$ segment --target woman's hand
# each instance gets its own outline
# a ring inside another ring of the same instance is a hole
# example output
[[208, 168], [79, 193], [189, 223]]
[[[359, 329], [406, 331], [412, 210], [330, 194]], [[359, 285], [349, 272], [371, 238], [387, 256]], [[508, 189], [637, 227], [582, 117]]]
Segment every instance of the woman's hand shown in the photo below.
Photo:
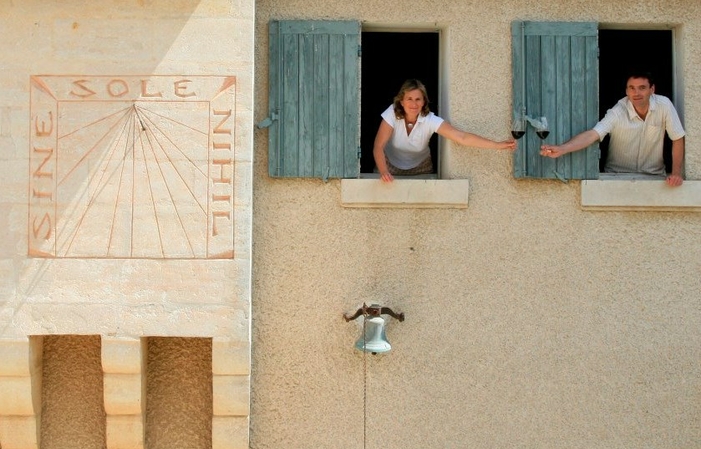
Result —
[[383, 119], [380, 125], [374, 141], [373, 154], [376, 166], [380, 174], [380, 180], [385, 183], [393, 182], [393, 177], [389, 172], [387, 165], [384, 149], [392, 134], [393, 128]]
[[510, 139], [505, 141], [497, 142], [497, 148], [495, 149], [502, 150], [508, 150], [512, 151], [516, 150], [517, 146], [517, 144], [515, 140], [514, 139]]
[[380, 178], [382, 182], [386, 183], [390, 183], [392, 182], [394, 178], [393, 178], [392, 174], [387, 171], [380, 173]]

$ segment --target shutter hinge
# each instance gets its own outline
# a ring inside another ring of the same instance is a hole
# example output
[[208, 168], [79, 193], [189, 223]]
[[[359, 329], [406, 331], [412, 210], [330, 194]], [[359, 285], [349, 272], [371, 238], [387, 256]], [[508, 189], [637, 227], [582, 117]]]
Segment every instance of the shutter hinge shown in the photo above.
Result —
[[270, 116], [265, 118], [265, 119], [257, 123], [256, 126], [259, 129], [267, 128], [272, 125], [274, 121], [278, 120], [278, 115], [276, 112], [272, 112]]
[[360, 146], [359, 145], [357, 152], [357, 158], [359, 161], [362, 157], [362, 150]]
[[556, 170], [553, 170], [553, 173], [555, 177], [559, 180], [564, 183], [568, 183], [567, 178], [561, 174], [561, 173]]
[[361, 57], [362, 55], [362, 46], [360, 45], [358, 45], [358, 57]]

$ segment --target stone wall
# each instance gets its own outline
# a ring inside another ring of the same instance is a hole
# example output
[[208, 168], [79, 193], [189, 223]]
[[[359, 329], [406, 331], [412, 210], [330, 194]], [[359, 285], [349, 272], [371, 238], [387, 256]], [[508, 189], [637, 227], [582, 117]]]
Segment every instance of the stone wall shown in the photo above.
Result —
[[250, 352], [251, 212], [254, 2], [184, 1], [86, 3], [77, 1], [5, 3], [0, 9], [3, 60], [0, 80], [0, 222], [4, 236], [0, 241], [0, 443], [2, 449], [187, 447], [240, 448], [248, 446]]

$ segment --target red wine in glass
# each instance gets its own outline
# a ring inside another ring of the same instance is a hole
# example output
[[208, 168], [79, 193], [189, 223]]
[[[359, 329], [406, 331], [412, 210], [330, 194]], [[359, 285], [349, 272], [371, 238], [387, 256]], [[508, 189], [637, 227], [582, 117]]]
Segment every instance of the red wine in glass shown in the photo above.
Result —
[[536, 126], [536, 133], [539, 138], [543, 140], [549, 135], [549, 129], [548, 125], [547, 118], [543, 116], [538, 119]]
[[515, 116], [512, 122], [511, 133], [514, 139], [520, 139], [525, 135], [526, 127], [525, 119], [521, 116]]

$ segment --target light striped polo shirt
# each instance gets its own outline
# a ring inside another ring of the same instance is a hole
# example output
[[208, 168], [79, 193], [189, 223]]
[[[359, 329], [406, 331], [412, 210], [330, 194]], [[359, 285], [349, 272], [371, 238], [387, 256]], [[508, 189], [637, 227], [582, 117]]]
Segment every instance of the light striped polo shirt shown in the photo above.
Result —
[[640, 118], [627, 97], [620, 100], [615, 106], [608, 110], [604, 118], [592, 128], [599, 134], [600, 141], [608, 134], [610, 134], [609, 154], [605, 165], [605, 171], [615, 173], [641, 173], [665, 175], [665, 166], [663, 156], [663, 139], [666, 131], [671, 140], [677, 140], [685, 136], [685, 132], [673, 104], [667, 97], [654, 94], [650, 97], [649, 111], [644, 121]]

